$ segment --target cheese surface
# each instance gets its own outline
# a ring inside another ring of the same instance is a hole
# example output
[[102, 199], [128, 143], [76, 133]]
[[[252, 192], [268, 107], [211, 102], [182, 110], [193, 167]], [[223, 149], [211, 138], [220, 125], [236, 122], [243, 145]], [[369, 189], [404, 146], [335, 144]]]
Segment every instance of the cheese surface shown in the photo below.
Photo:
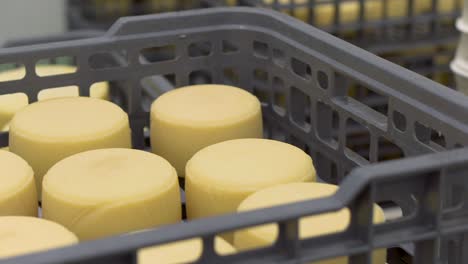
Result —
[[82, 240], [88, 240], [179, 222], [181, 218], [181, 202], [177, 175], [175, 169], [164, 159], [154, 154], [138, 150], [118, 148], [114, 149], [102, 149], [83, 152], [64, 159], [53, 166], [44, 177], [42, 203], [43, 217], [61, 224], [73, 231]]
[[0, 149], [0, 216], [37, 216], [38, 210], [38, 204], [33, 170], [22, 158], [10, 152]]
[[[312, 9], [308, 7], [309, 0], [278, 0], [278, 4], [287, 5], [284, 7], [280, 7], [279, 10], [292, 15], [300, 20], [308, 22], [310, 13], [313, 12], [314, 22], [313, 24], [322, 27], [333, 25], [335, 17], [335, 4], [331, 1], [326, 1], [316, 0], [316, 6]], [[339, 23], [342, 24], [359, 22], [360, 8], [360, 1], [342, 1], [339, 4]], [[384, 20], [384, 1], [378, 0], [371, 0], [369, 1], [364, 1], [364, 21]], [[390, 0], [386, 10], [388, 19], [392, 19], [406, 17], [409, 9], [407, 0]], [[419, 15], [432, 12], [432, 0], [412, 0], [414, 6], [413, 11], [415, 15]], [[445, 1], [438, 1], [437, 11], [441, 13], [455, 12], [457, 3], [462, 6], [462, 0], [443, 0]], [[264, 4], [272, 5], [275, 0], [263, 0]], [[295, 4], [294, 8], [287, 7], [290, 4]]]
[[[186, 197], [187, 215], [189, 219], [193, 219], [235, 212], [241, 201], [251, 194], [258, 190], [275, 185], [293, 182], [313, 181], [317, 178], [310, 156], [297, 147], [277, 141], [262, 139], [238, 139], [223, 142], [207, 147], [196, 153], [187, 164], [186, 171]], [[230, 236], [224, 237], [230, 242]]]
[[117, 147], [130, 148], [131, 144], [130, 131], [127, 114], [115, 104], [103, 100], [86, 97], [68, 97], [38, 102], [31, 104], [16, 114], [10, 124], [9, 145], [10, 151], [17, 154], [28, 162], [34, 170], [39, 198], [41, 191], [42, 177], [53, 164], [70, 155], [92, 149]]
[[196, 152], [205, 147], [223, 141], [239, 138], [261, 138], [263, 134], [261, 110], [261, 105], [257, 98], [251, 94], [241, 89], [223, 85], [196, 85], [177, 89], [166, 93], [156, 99], [151, 108], [151, 146], [154, 153], [167, 159], [176, 169], [179, 176], [184, 177], [186, 163]]
[[[155, 263], [166, 264], [175, 264], [192, 262], [196, 260], [201, 256], [202, 250], [202, 240], [197, 238], [179, 242], [175, 242], [160, 246], [156, 246], [143, 249], [138, 252], [138, 264], [151, 264]], [[236, 253], [234, 247], [224, 240], [222, 238], [216, 237], [214, 242], [215, 244], [215, 251], [219, 254], [224, 255]]]
[[[26, 94], [22, 93], [15, 93], [13, 94], [0, 95], [0, 127], [6, 126], [16, 112], [28, 105], [28, 98]], [[38, 100], [44, 100], [62, 97], [79, 96], [78, 87], [74, 86], [67, 86], [63, 87], [53, 88], [42, 90], [38, 95]], [[73, 66], [59, 65], [40, 65], [36, 67], [36, 73], [40, 76], [45, 76], [65, 74], [74, 73], [77, 68]], [[101, 99], [108, 100], [109, 98], [109, 86], [107, 82], [101, 82], [92, 85], [90, 89], [90, 96]], [[25, 69], [24, 67], [16, 69], [0, 72], [0, 82], [22, 79], [25, 75]]]
[[[279, 185], [261, 190], [247, 197], [238, 207], [238, 212], [265, 208], [312, 199], [322, 198], [333, 195], [337, 191], [338, 187], [334, 185], [319, 183], [291, 183], [289, 184]], [[299, 221], [299, 234], [300, 238], [308, 238], [335, 233], [343, 231], [348, 227], [351, 215], [348, 208], [344, 208], [340, 211], [301, 218]], [[239, 250], [244, 250], [272, 245], [278, 235], [278, 227], [274, 223], [262, 226], [244, 229], [234, 233], [234, 246]], [[378, 250], [373, 253], [373, 264], [386, 264], [386, 250]], [[347, 257], [339, 257], [337, 258], [314, 262], [314, 264], [348, 264]], [[373, 219], [374, 223], [382, 223], [385, 219], [382, 209], [375, 204]]]
[[71, 232], [62, 226], [56, 223], [42, 219], [33, 217], [17, 216], [2, 216], [0, 219], [0, 259], [10, 257], [47, 250], [59, 247], [69, 246], [78, 242], [77, 237]]

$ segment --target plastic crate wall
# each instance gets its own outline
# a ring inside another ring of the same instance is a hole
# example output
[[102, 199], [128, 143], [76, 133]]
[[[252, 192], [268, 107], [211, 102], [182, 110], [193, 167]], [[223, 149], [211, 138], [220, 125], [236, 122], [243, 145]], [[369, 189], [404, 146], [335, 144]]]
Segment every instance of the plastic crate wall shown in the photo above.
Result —
[[[120, 19], [103, 37], [42, 45], [18, 47], [0, 51], [0, 64], [15, 63], [25, 65], [27, 73], [24, 79], [0, 83], [0, 94], [24, 92], [35, 102], [40, 90], [54, 86], [77, 85], [82, 96], [89, 96], [89, 86], [96, 82], [111, 81], [123, 84], [128, 103], [125, 109], [130, 116], [134, 148], [144, 148], [143, 129], [149, 122], [149, 113], [142, 107], [143, 93], [142, 79], [163, 75], [177, 87], [198, 83], [221, 83], [237, 85], [257, 95], [262, 101], [267, 135], [299, 146], [311, 155], [320, 177], [329, 182], [342, 182], [339, 191], [332, 197], [269, 209], [194, 221], [150, 231], [84, 243], [72, 247], [6, 260], [2, 264], [53, 263], [135, 263], [136, 251], [146, 246], [195, 237], [203, 237], [204, 251], [197, 263], [289, 263], [295, 261], [310, 261], [348, 254], [351, 264], [369, 264], [372, 249], [400, 247], [402, 242], [414, 245], [414, 264], [466, 263], [466, 256], [461, 253], [467, 245], [465, 237], [467, 205], [465, 191], [468, 185], [465, 175], [467, 171], [468, 149], [444, 152], [468, 145], [468, 102], [456, 93], [418, 75], [386, 61], [347, 43], [286, 16], [264, 10], [231, 8], [227, 9], [210, 9], [181, 13]], [[216, 234], [231, 230], [274, 222], [280, 225], [279, 237], [275, 244], [263, 249], [221, 257], [213, 251], [213, 239]], [[348, 229], [339, 233], [316, 238], [298, 239], [298, 221], [300, 217], [338, 210], [347, 205], [352, 216]], [[38, 60], [64, 55], [75, 57], [79, 68], [76, 73], [58, 76], [38, 77], [33, 72]], [[404, 217], [374, 226], [371, 221], [373, 203], [391, 200], [402, 209]], [[374, 109], [371, 105], [349, 96], [347, 83], [356, 83], [384, 99], [387, 106]], [[367, 132], [369, 149], [360, 154], [347, 144], [347, 131], [356, 127], [362, 128]], [[404, 152], [405, 156], [421, 156], [383, 163], [381, 141], [389, 141]], [[125, 58], [120, 64], [100, 66], [92, 63], [94, 57], [115, 52]], [[361, 167], [347, 176], [348, 172], [357, 167]]]

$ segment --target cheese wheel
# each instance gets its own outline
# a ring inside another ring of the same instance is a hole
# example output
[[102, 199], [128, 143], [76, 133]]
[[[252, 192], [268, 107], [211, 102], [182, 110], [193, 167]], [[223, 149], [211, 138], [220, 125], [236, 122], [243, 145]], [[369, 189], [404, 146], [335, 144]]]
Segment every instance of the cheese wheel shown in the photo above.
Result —
[[[155, 263], [166, 264], [187, 263], [196, 261], [201, 256], [202, 250], [202, 240], [197, 238], [195, 239], [186, 240], [179, 242], [175, 242], [164, 245], [147, 248], [143, 249], [138, 252], [138, 264], [151, 264]], [[218, 254], [227, 255], [235, 253], [235, 249], [227, 242], [221, 238], [217, 237], [215, 239], [215, 250]]]
[[71, 232], [59, 224], [39, 218], [22, 216], [4, 216], [0, 218], [0, 259], [47, 250], [60, 247], [68, 246], [77, 243], [78, 241], [77, 237]]
[[10, 124], [9, 145], [10, 151], [17, 154], [26, 160], [32, 167], [35, 173], [37, 189], [40, 198], [41, 186], [43, 176], [50, 167], [60, 160], [73, 154], [92, 149], [118, 147], [131, 148], [130, 131], [127, 114], [115, 104], [103, 100], [86, 97], [69, 97], [33, 103], [17, 113]]
[[[335, 4], [327, 0], [326, 2], [318, 0], [314, 9], [308, 7], [309, 0], [279, 0], [278, 3], [287, 6], [279, 8], [283, 13], [288, 13], [301, 20], [308, 22], [310, 13], [313, 12], [314, 24], [320, 27], [325, 27], [333, 25], [335, 18]], [[339, 4], [339, 12], [340, 24], [356, 23], [359, 21], [360, 5], [360, 1], [342, 1]], [[374, 21], [384, 19], [384, 1], [377, 0], [375, 1], [364, 1], [364, 21]], [[387, 18], [391, 19], [405, 17], [408, 15], [408, 0], [392, 0], [388, 2], [387, 11]], [[414, 3], [414, 14], [419, 15], [424, 13], [431, 12], [431, 8], [432, 4], [431, 0], [412, 0]], [[449, 1], [458, 1], [456, 0], [447, 0], [450, 4], [443, 1], [439, 1], [438, 10], [441, 12], [455, 11], [455, 4]], [[264, 4], [272, 5], [275, 0], [263, 0]], [[291, 9], [286, 5], [295, 4], [295, 7]]]
[[[312, 199], [317, 199], [332, 195], [337, 191], [338, 187], [334, 185], [319, 183], [290, 183], [260, 190], [246, 198], [238, 207], [238, 212], [270, 207], [280, 205]], [[351, 215], [348, 208], [343, 209], [335, 212], [302, 218], [299, 222], [299, 236], [302, 238], [308, 238], [340, 232], [345, 230], [349, 224]], [[234, 237], [234, 246], [239, 250], [246, 250], [270, 245], [275, 241], [278, 234], [278, 227], [274, 223], [262, 226], [244, 229], [235, 232]], [[386, 250], [378, 250], [373, 253], [373, 264], [382, 264], [386, 263]], [[314, 262], [314, 264], [348, 264], [347, 257], [339, 257], [337, 258]], [[385, 219], [382, 209], [376, 205], [374, 208], [374, 214], [373, 219], [374, 223], [382, 223]]]
[[[26, 94], [20, 93], [16, 93], [14, 94], [0, 95], [0, 127], [6, 126], [16, 112], [28, 105], [28, 98]], [[44, 100], [62, 97], [79, 96], [78, 87], [74, 86], [66, 86], [64, 87], [51, 88], [41, 91], [38, 95], [38, 100]], [[45, 76], [67, 74], [76, 72], [77, 68], [73, 66], [59, 65], [38, 65], [36, 68], [37, 75], [41, 76]], [[100, 82], [91, 86], [90, 91], [90, 96], [101, 99], [108, 100], [109, 98], [109, 86], [107, 82]], [[25, 75], [25, 71], [24, 67], [22, 67], [0, 73], [0, 82], [22, 79]]]
[[244, 90], [230, 86], [218, 85], [197, 85], [176, 89], [164, 94], [153, 103], [151, 109], [151, 146], [154, 153], [167, 159], [176, 169], [179, 176], [184, 177], [186, 162], [198, 151], [207, 146], [227, 140], [241, 138], [261, 138], [263, 134], [261, 110], [261, 105], [257, 98]]
[[[207, 147], [196, 153], [187, 164], [186, 171], [186, 197], [187, 215], [189, 219], [193, 219], [235, 212], [241, 201], [256, 191], [271, 186], [291, 182], [314, 181], [316, 176], [312, 161], [308, 155], [298, 148], [282, 142], [263, 139], [237, 139], [220, 143]], [[231, 236], [227, 235], [223, 237], [231, 242]]]
[[20, 157], [10, 152], [4, 150], [0, 150], [0, 216], [16, 215], [33, 216], [37, 216], [38, 210], [38, 204], [33, 171], [31, 167]]
[[154, 154], [138, 150], [128, 149], [101, 149], [83, 152], [64, 159], [57, 163], [49, 170], [44, 178], [43, 185], [42, 209], [43, 217], [61, 224], [73, 231], [81, 240], [90, 240], [137, 230], [150, 228], [181, 221], [181, 207], [180, 194], [177, 175], [175, 169], [164, 159]]

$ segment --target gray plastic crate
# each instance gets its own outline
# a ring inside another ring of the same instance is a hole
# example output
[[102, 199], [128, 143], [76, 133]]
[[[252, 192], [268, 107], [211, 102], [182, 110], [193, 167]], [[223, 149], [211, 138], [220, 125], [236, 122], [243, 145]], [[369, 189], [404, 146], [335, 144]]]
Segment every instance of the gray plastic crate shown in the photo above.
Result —
[[[204, 0], [68, 0], [67, 14], [68, 16], [68, 27], [73, 30], [80, 29], [107, 29], [119, 18], [123, 16], [141, 15], [148, 14], [206, 7], [207, 5]], [[221, 5], [224, 0], [219, 0], [208, 3], [210, 7]]]
[[[192, 11], [120, 19], [103, 37], [12, 48], [0, 50], [0, 63], [16, 63], [26, 65], [27, 73], [23, 80], [0, 83], [0, 94], [24, 92], [35, 102], [38, 91], [53, 86], [78, 85], [82, 96], [89, 96], [89, 86], [95, 82], [110, 81], [122, 83], [128, 103], [126, 110], [130, 117], [134, 148], [144, 148], [143, 128], [149, 124], [149, 114], [142, 106], [142, 80], [150, 76], [164, 76], [178, 87], [200, 82], [234, 84], [256, 94], [262, 99], [265, 128], [269, 137], [281, 139], [301, 147], [311, 155], [320, 177], [328, 182], [341, 182], [339, 191], [332, 197], [250, 212], [198, 220], [160, 228], [156, 230], [82, 243], [76, 246], [4, 260], [0, 264], [117, 263], [135, 263], [137, 250], [147, 246], [196, 237], [203, 237], [204, 251], [198, 263], [298, 263], [349, 254], [351, 264], [370, 264], [370, 251], [376, 248], [414, 248], [412, 263], [422, 264], [445, 263], [455, 264], [466, 263], [467, 198], [468, 149], [450, 150], [468, 145], [468, 102], [466, 97], [330, 35], [284, 15], [265, 10], [249, 8], [230, 8]], [[215, 234], [265, 223], [278, 223], [280, 227], [279, 237], [275, 244], [263, 249], [227, 256], [218, 256], [212, 248]], [[348, 230], [332, 235], [300, 240], [297, 235], [299, 217], [339, 210], [344, 205], [350, 209], [352, 217]], [[37, 60], [65, 55], [76, 57], [79, 69], [73, 74], [38, 78], [33, 72]], [[391, 201], [403, 210], [403, 217], [378, 225], [371, 224], [372, 204]], [[353, 82], [386, 99], [386, 107], [376, 109], [347, 95], [348, 82]], [[367, 132], [369, 151], [356, 153], [347, 142], [347, 131], [359, 126]], [[114, 52], [126, 54], [124, 64], [111, 67], [97, 67], [92, 63], [95, 56]], [[390, 142], [408, 158], [386, 162], [382, 142]], [[400, 263], [390, 255], [389, 264]]]
[[[298, 14], [305, 12], [309, 15], [301, 17], [308, 23], [324, 30], [402, 66], [450, 87], [454, 87], [454, 77], [449, 68], [449, 60], [440, 60], [441, 57], [453, 57], [459, 34], [455, 28], [455, 21], [461, 14], [460, 0], [340, 0], [231, 0], [236, 4], [241, 5], [271, 8], [298, 17]], [[329, 23], [325, 25], [317, 23], [317, 12], [323, 11], [325, 6], [331, 7], [333, 13]], [[356, 17], [350, 21], [343, 19], [341, 11], [353, 3], [360, 8], [355, 12]], [[404, 4], [400, 16], [391, 16], [390, 8], [397, 2]], [[368, 7], [376, 3], [381, 9]], [[427, 47], [432, 47], [433, 51], [427, 51]], [[218, 2], [215, 0], [206, 0], [214, 3]], [[418, 53], [412, 56], [411, 51]], [[381, 14], [376, 17], [375, 12]], [[419, 49], [427, 52], [417, 51]]]

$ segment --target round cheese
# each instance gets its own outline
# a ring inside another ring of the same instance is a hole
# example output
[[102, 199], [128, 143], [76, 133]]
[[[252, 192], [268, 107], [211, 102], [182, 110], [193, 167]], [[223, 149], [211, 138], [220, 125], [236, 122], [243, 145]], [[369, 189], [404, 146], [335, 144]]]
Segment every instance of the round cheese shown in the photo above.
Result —
[[[317, 199], [332, 195], [337, 191], [338, 187], [334, 185], [319, 183], [291, 183], [289, 184], [279, 185], [261, 190], [247, 197], [238, 207], [238, 211], [246, 211], [264, 208], [312, 199]], [[348, 227], [351, 215], [348, 207], [336, 212], [328, 213], [302, 218], [299, 222], [299, 236], [302, 238], [308, 238], [331, 234], [343, 231]], [[234, 233], [234, 246], [239, 250], [244, 250], [267, 246], [271, 245], [276, 239], [278, 235], [278, 228], [276, 224], [270, 224], [262, 226], [244, 229]], [[382, 264], [386, 263], [386, 250], [378, 250], [373, 253], [373, 264]], [[313, 262], [317, 264], [348, 264], [347, 257], [339, 257], [337, 258], [316, 262]], [[373, 219], [374, 223], [382, 223], [385, 219], [382, 209], [376, 205], [374, 208], [374, 214]]]
[[16, 114], [10, 125], [9, 144], [10, 151], [17, 154], [26, 160], [32, 167], [35, 173], [37, 189], [40, 198], [42, 177], [52, 165], [64, 158], [73, 154], [93, 149], [116, 147], [131, 148], [130, 131], [127, 114], [115, 104], [103, 100], [86, 97], [69, 97], [33, 103]]
[[263, 134], [262, 125], [261, 108], [260, 103], [256, 97], [241, 89], [229, 86], [219, 85], [198, 85], [176, 89], [164, 94], [155, 101], [151, 108], [151, 144], [153, 152], [167, 159], [176, 169], [179, 176], [184, 177], [186, 163], [196, 152], [205, 147], [223, 141], [239, 138], [261, 138]]
[[[26, 94], [22, 93], [16, 93], [14, 94], [0, 95], [0, 127], [6, 126], [16, 112], [28, 105], [28, 98]], [[38, 100], [43, 100], [62, 97], [78, 96], [79, 94], [77, 86], [67, 86], [63, 87], [53, 88], [41, 91], [38, 95]], [[73, 66], [59, 65], [40, 65], [36, 67], [37, 76], [45, 76], [67, 74], [76, 72], [77, 68]], [[108, 100], [109, 98], [109, 86], [107, 82], [101, 82], [92, 85], [90, 89], [90, 96], [101, 99]], [[0, 73], [0, 82], [22, 79], [25, 75], [25, 71], [24, 67], [22, 67]]]
[[[187, 263], [196, 261], [201, 255], [202, 251], [202, 240], [197, 238], [179, 242], [175, 242], [160, 246], [156, 246], [143, 249], [138, 252], [138, 264], [145, 264], [162, 263], [164, 264]], [[218, 254], [227, 255], [235, 253], [235, 249], [227, 242], [221, 238], [217, 237], [215, 239], [215, 250]]]
[[62, 226], [53, 222], [38, 218], [21, 216], [4, 216], [0, 218], [0, 259], [25, 254], [48, 250], [53, 248], [62, 247], [74, 244], [78, 242], [77, 237], [72, 233]]
[[82, 240], [88, 240], [174, 223], [181, 221], [181, 207], [180, 194], [177, 175], [175, 169], [164, 159], [154, 154], [138, 150], [128, 149], [101, 149], [83, 152], [64, 159], [53, 166], [47, 173], [43, 181], [42, 212], [44, 218], [60, 223], [75, 233]]
[[[332, 26], [335, 20], [335, 4], [327, 0], [320, 0], [316, 1], [316, 5], [313, 9], [308, 7], [309, 0], [279, 0], [278, 3], [286, 6], [279, 8], [281, 12], [290, 14], [303, 21], [308, 22], [310, 13], [313, 12], [314, 22], [313, 24], [322, 27]], [[359, 23], [360, 7], [360, 1], [342, 1], [339, 4], [339, 24]], [[384, 6], [383, 1], [378, 0], [376, 1], [364, 1], [364, 21], [374, 21], [384, 19]], [[408, 14], [408, 0], [393, 0], [388, 2], [387, 13], [387, 18], [392, 19], [406, 17]], [[424, 13], [431, 12], [432, 0], [414, 0], [414, 14], [419, 15]], [[442, 12], [454, 11], [454, 3], [447, 3], [456, 0], [447, 0], [447, 2], [440, 0], [438, 10]], [[263, 0], [264, 4], [272, 5], [275, 0]], [[288, 8], [289, 4], [295, 4], [294, 8]]]
[[[236, 139], [209, 146], [196, 153], [187, 164], [186, 171], [186, 197], [187, 215], [189, 219], [193, 219], [235, 212], [241, 201], [254, 192], [267, 187], [284, 183], [310, 181], [315, 180], [316, 175], [311, 158], [299, 148], [282, 142], [263, 139]], [[230, 235], [224, 237], [230, 242]]]
[[38, 210], [38, 204], [33, 170], [22, 158], [10, 152], [0, 149], [0, 216], [11, 216], [16, 215], [33, 216], [37, 216]]

